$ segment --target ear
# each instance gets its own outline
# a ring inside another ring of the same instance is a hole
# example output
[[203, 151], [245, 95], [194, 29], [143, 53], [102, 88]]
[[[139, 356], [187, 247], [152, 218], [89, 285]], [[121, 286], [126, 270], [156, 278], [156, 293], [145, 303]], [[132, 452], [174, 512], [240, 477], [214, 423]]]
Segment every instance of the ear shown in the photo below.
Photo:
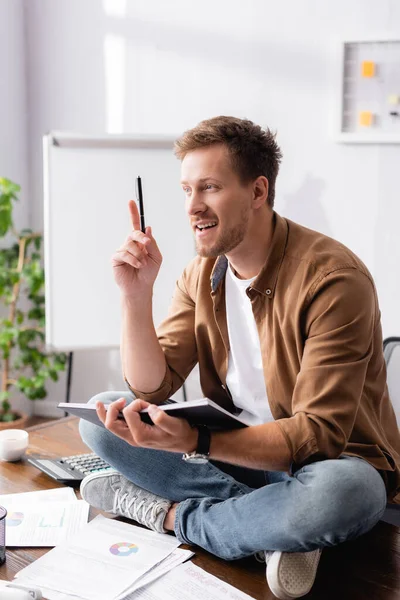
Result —
[[269, 182], [265, 176], [260, 176], [254, 181], [253, 186], [253, 195], [252, 206], [256, 209], [262, 206], [267, 203], [268, 194], [269, 188]]

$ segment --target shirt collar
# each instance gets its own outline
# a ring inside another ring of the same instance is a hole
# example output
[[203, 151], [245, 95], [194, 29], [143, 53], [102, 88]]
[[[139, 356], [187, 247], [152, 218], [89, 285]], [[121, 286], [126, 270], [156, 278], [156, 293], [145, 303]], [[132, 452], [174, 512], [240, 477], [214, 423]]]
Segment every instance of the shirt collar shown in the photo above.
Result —
[[[252, 284], [252, 288], [262, 294], [270, 298], [274, 296], [279, 270], [283, 260], [288, 236], [288, 222], [274, 211], [273, 214], [273, 230], [270, 249], [269, 253], [262, 269], [257, 277]], [[225, 275], [228, 265], [228, 260], [225, 255], [221, 255], [217, 259], [211, 274], [211, 286], [212, 292], [215, 292]]]

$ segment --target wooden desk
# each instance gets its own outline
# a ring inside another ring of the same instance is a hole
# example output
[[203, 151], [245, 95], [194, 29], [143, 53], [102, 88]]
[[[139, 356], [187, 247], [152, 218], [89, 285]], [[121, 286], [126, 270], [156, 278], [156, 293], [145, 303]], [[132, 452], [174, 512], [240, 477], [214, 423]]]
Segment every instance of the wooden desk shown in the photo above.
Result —
[[[380, 522], [371, 532], [355, 541], [324, 550], [315, 584], [311, 593], [307, 596], [307, 600], [398, 600], [400, 596], [400, 532], [396, 527]], [[229, 562], [218, 559], [199, 548], [194, 548], [196, 554], [193, 560], [195, 564], [245, 592], [257, 600], [273, 600], [274, 597], [269, 590], [265, 579], [265, 567], [252, 559]], [[76, 418], [69, 417], [30, 428], [30, 443], [29, 452], [52, 458], [88, 451], [79, 436]], [[0, 463], [0, 493], [16, 493], [60, 487], [56, 482], [26, 462], [18, 463]], [[23, 549], [8, 549], [6, 562], [0, 569], [0, 580], [12, 580], [15, 573], [44, 554], [48, 549]], [[91, 508], [90, 519], [99, 512]]]

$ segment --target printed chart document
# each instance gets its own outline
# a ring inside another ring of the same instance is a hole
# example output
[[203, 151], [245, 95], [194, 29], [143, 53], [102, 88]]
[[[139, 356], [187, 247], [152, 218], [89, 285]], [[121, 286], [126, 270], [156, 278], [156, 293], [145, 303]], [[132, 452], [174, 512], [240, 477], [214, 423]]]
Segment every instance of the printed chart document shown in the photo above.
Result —
[[140, 589], [128, 596], [125, 600], [234, 600], [253, 600], [252, 597], [244, 593], [193, 564], [190, 562], [181, 565], [170, 571], [162, 577], [149, 585]]
[[5, 505], [8, 511], [6, 519], [6, 542], [8, 547], [50, 547], [55, 546], [67, 540], [77, 533], [81, 528], [87, 524], [89, 511], [89, 504], [82, 500], [75, 499], [75, 501], [63, 502], [58, 501], [48, 502], [23, 503], [19, 500]]
[[[18, 581], [32, 583], [46, 591], [46, 596], [51, 600], [76, 596], [82, 600], [113, 600], [126, 591], [141, 577], [173, 552], [181, 544], [175, 537], [165, 534], [161, 534], [112, 519], [108, 519], [100, 515], [81, 529], [70, 541], [55, 548], [42, 557], [18, 572]], [[54, 590], [57, 594], [53, 595], [46, 590]]]
[[[131, 595], [132, 591], [140, 588], [151, 583], [169, 571], [192, 557], [194, 553], [188, 550], [178, 549], [174, 550], [171, 554], [148, 572], [137, 580], [136, 583], [129, 587], [127, 591], [118, 596], [115, 600], [128, 600], [135, 597]], [[43, 596], [49, 600], [78, 600], [81, 596], [67, 594], [43, 587], [41, 589]], [[16, 581], [27, 586], [35, 587], [36, 583], [28, 578], [26, 577], [19, 577]]]
[[121, 595], [115, 600], [129, 600], [135, 596], [131, 593], [138, 589], [145, 586], [159, 578], [174, 568], [190, 559], [194, 554], [194, 552], [178, 548], [175, 550], [166, 558], [140, 578]]

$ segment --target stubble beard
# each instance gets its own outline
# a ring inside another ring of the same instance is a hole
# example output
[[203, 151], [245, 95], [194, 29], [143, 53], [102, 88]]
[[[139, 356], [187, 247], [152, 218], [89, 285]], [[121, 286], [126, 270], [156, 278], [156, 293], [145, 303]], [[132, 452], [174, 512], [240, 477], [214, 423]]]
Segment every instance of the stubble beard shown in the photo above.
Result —
[[196, 250], [198, 255], [203, 258], [215, 258], [221, 255], [225, 255], [231, 251], [242, 242], [245, 236], [247, 229], [249, 218], [247, 209], [242, 209], [241, 218], [239, 223], [226, 231], [222, 231], [219, 237], [216, 241], [214, 245], [209, 247], [202, 245], [201, 241], [196, 240]]

